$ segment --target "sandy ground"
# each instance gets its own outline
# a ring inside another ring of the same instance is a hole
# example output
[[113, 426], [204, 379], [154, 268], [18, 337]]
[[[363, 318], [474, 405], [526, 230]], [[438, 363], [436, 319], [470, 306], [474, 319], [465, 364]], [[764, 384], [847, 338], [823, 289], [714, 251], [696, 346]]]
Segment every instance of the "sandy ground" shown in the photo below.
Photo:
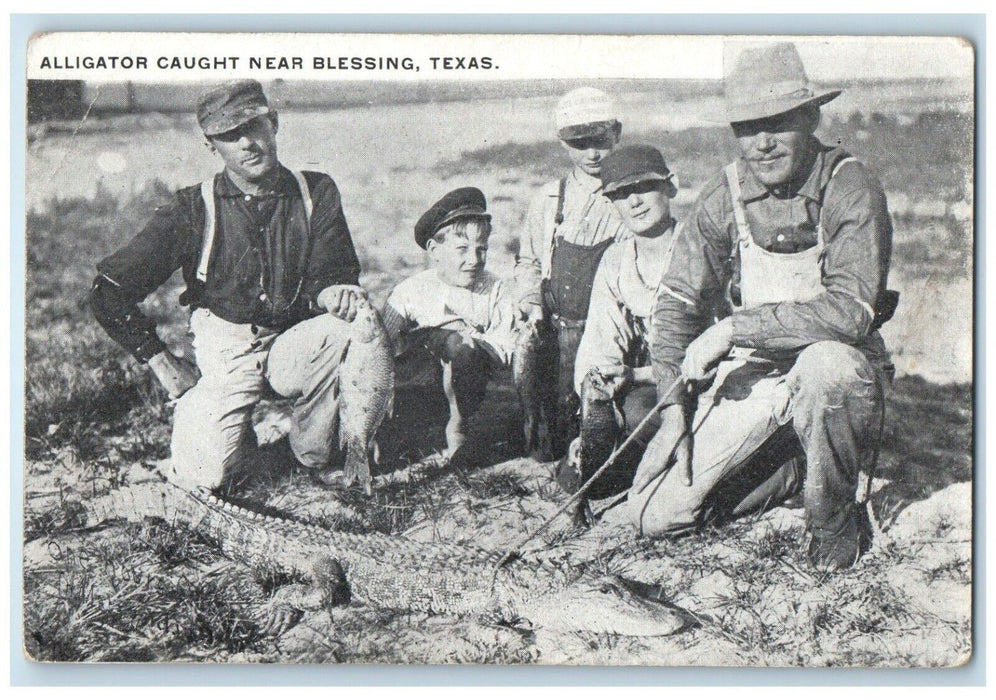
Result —
[[[634, 577], [662, 584], [675, 602], [712, 621], [682, 635], [656, 640], [575, 636], [551, 638], [540, 629], [528, 635], [464, 620], [387, 616], [362, 608], [310, 614], [280, 642], [278, 653], [211, 657], [231, 661], [329, 661], [349, 659], [414, 662], [493, 661], [602, 664], [823, 665], [948, 666], [965, 662], [971, 649], [971, 483], [933, 485], [896, 505], [892, 493], [908, 460], [925, 470], [943, 453], [940, 445], [916, 453], [884, 452], [885, 474], [872, 482], [877, 530], [873, 548], [853, 572], [823, 579], [806, 572], [798, 554], [803, 510], [778, 508], [721, 536], [667, 544], [655, 552], [613, 562]], [[410, 237], [411, 226], [424, 207], [453, 186], [476, 184], [488, 193], [496, 229], [488, 266], [501, 275], [512, 271], [511, 241], [518, 231], [528, 196], [541, 180], [522, 171], [482, 169], [452, 177], [438, 165], [458, 160], [463, 152], [509, 142], [529, 143], [552, 130], [547, 118], [555, 97], [523, 100], [411, 105], [283, 114], [279, 139], [282, 160], [291, 167], [327, 171], [337, 180], [364, 270], [363, 282], [380, 301], [399, 278], [425, 263]], [[117, 195], [131, 195], [156, 176], [174, 187], [197, 182], [213, 173], [218, 165], [198, 138], [193, 118], [178, 121], [149, 115], [140, 133], [94, 132], [49, 135], [30, 144], [27, 155], [27, 207], [41, 207], [52, 197], [90, 196], [100, 187]], [[900, 311], [884, 332], [901, 375], [915, 375], [938, 383], [971, 381], [972, 277], [938, 280], [895, 270], [891, 281], [904, 294]], [[551, 465], [509, 458], [478, 473], [512, 475], [523, 490], [487, 498], [476, 497], [453, 475], [438, 475], [454, 498], [415, 515], [405, 535], [415, 540], [472, 541], [501, 550], [552, 514], [560, 502], [550, 478]], [[353, 506], [311, 484], [291, 479], [269, 496], [269, 504], [297, 516], [334, 521]], [[714, 103], [664, 104], [656, 96], [625, 96], [632, 122], [674, 129], [701, 124]], [[36, 508], [65, 490], [83, 492], [71, 454], [61, 461], [26, 465], [26, 487]], [[627, 529], [605, 522], [568, 545], [589, 556], [632, 539]], [[42, 570], [51, 564], [52, 543], [42, 538], [26, 544], [26, 569]], [[946, 407], [958, 415], [929, 429], [970, 431], [971, 406]], [[948, 457], [970, 473], [968, 449]], [[694, 189], [684, 189], [678, 202], [685, 206], [694, 198]], [[516, 419], [510, 414], [490, 417], [511, 427]], [[835, 107], [845, 114], [859, 103], [843, 101]], [[495, 443], [496, 454], [511, 451], [508, 443]], [[883, 110], [905, 103], [880, 99]], [[771, 556], [772, 541], [788, 543]], [[72, 547], [72, 535], [60, 539], [60, 546]], [[564, 521], [553, 535], [569, 533]]]

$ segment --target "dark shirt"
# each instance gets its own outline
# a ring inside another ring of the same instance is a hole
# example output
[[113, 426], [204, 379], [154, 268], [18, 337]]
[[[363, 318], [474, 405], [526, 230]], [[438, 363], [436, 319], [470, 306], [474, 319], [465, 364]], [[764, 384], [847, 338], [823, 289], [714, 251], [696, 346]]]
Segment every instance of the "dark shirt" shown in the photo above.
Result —
[[[892, 247], [892, 227], [881, 183], [856, 160], [843, 164], [830, 182], [833, 167], [848, 154], [815, 142], [818, 151], [809, 176], [796, 192], [778, 198], [759, 183], [743, 160], [737, 164], [746, 214], [755, 242], [766, 250], [787, 254], [807, 249], [817, 244], [816, 230], [822, 213], [825, 247], [822, 263], [822, 280], [825, 291], [810, 301], [767, 304], [732, 313], [733, 342], [736, 346], [783, 354], [795, 353], [816, 342], [830, 340], [857, 346], [869, 356], [887, 361], [880, 335], [872, 331], [873, 311], [886, 286]], [[654, 308], [652, 349], [655, 378], [662, 393], [678, 376], [686, 348], [708, 326], [731, 313], [729, 298], [737, 296], [741, 271], [731, 192], [722, 171], [703, 187], [688, 223], [680, 229], [671, 261]], [[676, 403], [680, 395], [676, 392], [669, 398]]]
[[180, 297], [180, 303], [195, 308], [204, 307], [231, 323], [250, 323], [281, 330], [321, 312], [315, 304], [317, 295], [329, 285], [358, 283], [359, 264], [342, 209], [339, 191], [332, 179], [323, 173], [304, 172], [314, 206], [309, 228], [306, 224], [304, 202], [294, 174], [282, 167], [270, 193], [250, 196], [239, 190], [223, 172], [214, 177], [216, 232], [206, 282], [196, 279], [203, 241], [206, 210], [199, 185], [179, 190], [172, 202], [156, 210], [152, 218], [132, 241], [97, 264], [98, 275], [91, 294], [91, 305], [98, 321], [115, 340], [142, 362], [166, 348], [155, 333], [154, 323], [139, 311], [136, 305], [168, 279], [180, 267], [187, 287]]

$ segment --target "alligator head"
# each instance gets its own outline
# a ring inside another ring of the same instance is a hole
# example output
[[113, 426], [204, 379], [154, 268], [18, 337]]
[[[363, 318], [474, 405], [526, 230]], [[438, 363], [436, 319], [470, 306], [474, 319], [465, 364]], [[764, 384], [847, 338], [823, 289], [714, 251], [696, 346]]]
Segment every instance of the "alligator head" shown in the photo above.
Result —
[[610, 633], [627, 636], [663, 636], [677, 633], [697, 623], [688, 612], [664, 602], [659, 587], [628, 580], [620, 576], [606, 575], [583, 579], [556, 594], [531, 601], [523, 614], [534, 626], [565, 632], [579, 632]]

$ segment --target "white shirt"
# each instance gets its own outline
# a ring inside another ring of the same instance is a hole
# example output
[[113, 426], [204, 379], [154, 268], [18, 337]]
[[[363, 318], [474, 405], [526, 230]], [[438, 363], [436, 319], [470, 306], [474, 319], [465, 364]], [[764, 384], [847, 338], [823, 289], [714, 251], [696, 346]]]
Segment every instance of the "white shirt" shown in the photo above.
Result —
[[510, 362], [514, 346], [514, 337], [512, 329], [513, 313], [507, 284], [485, 269], [473, 288], [469, 289], [453, 286], [441, 280], [434, 268], [416, 274], [398, 284], [391, 293], [384, 310], [384, 321], [398, 355], [404, 350], [403, 336], [416, 328], [451, 328], [455, 330], [470, 326], [470, 335], [481, 343], [504, 363]]

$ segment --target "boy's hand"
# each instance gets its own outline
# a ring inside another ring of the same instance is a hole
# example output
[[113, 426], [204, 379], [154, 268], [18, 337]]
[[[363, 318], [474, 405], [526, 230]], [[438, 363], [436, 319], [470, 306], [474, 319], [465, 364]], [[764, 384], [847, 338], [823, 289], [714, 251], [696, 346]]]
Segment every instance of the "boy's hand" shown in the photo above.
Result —
[[356, 285], [332, 285], [321, 291], [316, 300], [317, 304], [333, 315], [348, 322], [352, 322], [355, 318], [362, 300], [367, 300], [367, 291]]
[[[608, 399], [613, 399], [617, 397], [633, 382], [634, 374], [633, 369], [624, 365], [597, 367], [596, 372], [601, 381], [597, 383], [597, 389], [601, 393]], [[595, 381], [592, 386], [596, 386]]]
[[148, 360], [148, 364], [159, 382], [166, 390], [171, 399], [178, 399], [198, 382], [199, 373], [195, 365], [186, 359], [177, 357], [168, 351], [162, 351]]
[[542, 305], [527, 301], [519, 302], [517, 313], [517, 322], [521, 325], [531, 322], [541, 322], [544, 314]]

